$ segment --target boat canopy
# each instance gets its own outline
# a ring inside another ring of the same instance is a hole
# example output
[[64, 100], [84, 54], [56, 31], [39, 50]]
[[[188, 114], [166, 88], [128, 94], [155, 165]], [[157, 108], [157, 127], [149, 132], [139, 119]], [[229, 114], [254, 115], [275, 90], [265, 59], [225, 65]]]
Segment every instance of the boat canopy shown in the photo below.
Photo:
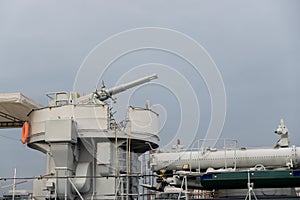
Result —
[[28, 120], [28, 115], [33, 109], [37, 109], [43, 107], [21, 93], [0, 93], [0, 128], [17, 128], [22, 127], [23, 123]]

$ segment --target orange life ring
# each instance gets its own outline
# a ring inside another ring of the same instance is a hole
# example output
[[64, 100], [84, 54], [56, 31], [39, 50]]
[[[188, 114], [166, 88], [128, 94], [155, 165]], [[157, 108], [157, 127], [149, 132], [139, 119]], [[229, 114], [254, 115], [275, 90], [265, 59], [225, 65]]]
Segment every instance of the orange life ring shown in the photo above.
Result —
[[28, 122], [24, 122], [22, 129], [22, 140], [21, 140], [23, 144], [27, 143], [29, 134], [29, 123]]

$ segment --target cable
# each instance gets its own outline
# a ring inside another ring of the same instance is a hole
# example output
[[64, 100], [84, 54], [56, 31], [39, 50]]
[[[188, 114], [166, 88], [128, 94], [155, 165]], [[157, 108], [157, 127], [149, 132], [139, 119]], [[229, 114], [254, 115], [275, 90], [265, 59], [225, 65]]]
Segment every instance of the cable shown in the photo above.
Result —
[[133, 173], [131, 174], [122, 174], [118, 176], [113, 175], [101, 176], [54, 176], [54, 174], [48, 175], [39, 176], [31, 177], [15, 177], [17, 178], [11, 177], [4, 177], [0, 178], [0, 181], [13, 180], [13, 179], [20, 180], [24, 180], [39, 179], [37, 180], [44, 179], [60, 179], [77, 178], [111, 178], [124, 177], [128, 176], [129, 177], [137, 177], [142, 178], [140, 177], [145, 177], [158, 176], [156, 175], [139, 174], [135, 174]]

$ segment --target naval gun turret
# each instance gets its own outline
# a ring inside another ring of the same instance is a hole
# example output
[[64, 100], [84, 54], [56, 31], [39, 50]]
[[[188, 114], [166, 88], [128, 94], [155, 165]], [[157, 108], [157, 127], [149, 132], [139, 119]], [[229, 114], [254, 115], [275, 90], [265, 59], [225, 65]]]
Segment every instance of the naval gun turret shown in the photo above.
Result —
[[30, 147], [46, 154], [47, 164], [46, 172], [49, 176], [34, 181], [33, 196], [36, 200], [43, 199], [115, 199], [124, 198], [125, 194], [129, 199], [139, 196], [138, 187], [139, 183], [137, 174], [141, 172], [141, 164], [139, 160], [139, 156], [152, 148], [158, 147], [158, 114], [153, 111], [149, 105], [145, 108], [128, 107], [127, 116], [121, 123], [117, 122], [110, 113], [110, 104], [105, 101], [113, 95], [124, 91], [128, 89], [145, 83], [157, 78], [155, 74], [124, 84], [108, 89], [104, 85], [100, 91], [96, 91], [88, 95], [80, 97], [75, 93], [68, 94], [67, 92], [48, 93], [49, 101], [49, 106], [35, 108], [23, 119], [26, 123], [22, 141]]
[[107, 89], [104, 83], [104, 81], [102, 81], [102, 86], [100, 91], [96, 90], [90, 94], [80, 97], [80, 95], [76, 92], [69, 94], [66, 92], [52, 92], [45, 94], [48, 96], [49, 100], [49, 106], [56, 106], [68, 104], [86, 104], [91, 102], [96, 99], [100, 101], [102, 101], [97, 103], [100, 103], [106, 100], [110, 98], [115, 101], [116, 100], [112, 98], [112, 96], [125, 91], [132, 88], [146, 83], [158, 78], [158, 74], [151, 74], [153, 75], [146, 76], [136, 80], [123, 84]]

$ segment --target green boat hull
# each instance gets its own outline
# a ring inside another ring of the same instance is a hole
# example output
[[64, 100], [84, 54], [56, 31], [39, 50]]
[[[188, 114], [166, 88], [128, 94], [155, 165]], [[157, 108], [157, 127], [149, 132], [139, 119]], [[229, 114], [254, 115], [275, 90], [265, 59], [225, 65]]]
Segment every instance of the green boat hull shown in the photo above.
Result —
[[250, 182], [254, 184], [254, 188], [277, 188], [296, 187], [300, 187], [300, 170], [285, 170], [275, 171], [257, 171], [225, 172], [216, 172], [204, 174], [201, 178], [201, 183], [204, 189], [210, 190], [215, 189], [243, 189], [247, 188], [248, 178], [248, 172], [249, 174]]

